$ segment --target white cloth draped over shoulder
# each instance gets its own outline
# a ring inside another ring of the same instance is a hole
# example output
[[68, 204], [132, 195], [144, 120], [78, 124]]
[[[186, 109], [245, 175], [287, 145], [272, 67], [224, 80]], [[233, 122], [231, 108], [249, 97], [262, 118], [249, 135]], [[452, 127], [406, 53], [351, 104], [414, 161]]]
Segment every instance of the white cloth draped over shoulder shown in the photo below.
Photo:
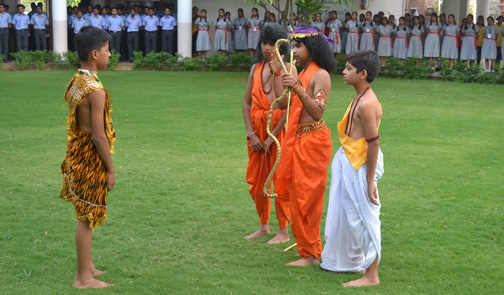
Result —
[[[379, 264], [381, 256], [381, 236], [379, 215], [381, 206], [374, 205], [369, 199], [367, 189], [367, 162], [357, 170], [351, 165], [341, 147], [336, 154], [331, 167], [332, 177], [330, 186], [329, 201], [325, 232], [325, 239], [326, 243], [323, 251], [321, 267], [329, 271], [344, 272], [359, 272], [368, 268], [377, 256]], [[380, 149], [374, 179], [376, 185], [383, 174], [383, 155]]]

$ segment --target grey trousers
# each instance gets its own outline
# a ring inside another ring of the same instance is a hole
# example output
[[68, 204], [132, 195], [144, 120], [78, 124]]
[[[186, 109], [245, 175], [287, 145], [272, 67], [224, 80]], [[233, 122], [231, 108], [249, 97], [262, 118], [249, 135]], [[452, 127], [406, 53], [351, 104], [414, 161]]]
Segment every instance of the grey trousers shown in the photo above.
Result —
[[130, 59], [134, 58], [133, 53], [134, 51], [138, 51], [139, 39], [138, 32], [128, 32], [127, 35], [128, 52], [128, 56]]
[[173, 49], [174, 37], [174, 31], [172, 30], [163, 30], [162, 39], [163, 51], [170, 53], [172, 56], [174, 53]]
[[113, 31], [109, 31], [109, 33], [112, 38], [111, 42], [110, 43], [110, 49], [111, 51], [114, 50], [118, 53], [120, 53], [121, 41], [121, 33], [122, 32], [118, 31], [114, 33]]
[[151, 31], [153, 32], [147, 31], [145, 33], [145, 54], [146, 54], [152, 51], [155, 52], [157, 51], [157, 31]]
[[47, 50], [47, 44], [46, 33], [45, 29], [43, 30], [36, 29], [34, 30], [35, 38], [35, 46], [36, 50]]
[[16, 30], [16, 37], [17, 47], [17, 51], [27, 51], [28, 49], [28, 30]]
[[4, 28], [0, 29], [0, 53], [4, 55], [6, 59], [8, 57], [9, 41], [9, 29], [7, 28]]

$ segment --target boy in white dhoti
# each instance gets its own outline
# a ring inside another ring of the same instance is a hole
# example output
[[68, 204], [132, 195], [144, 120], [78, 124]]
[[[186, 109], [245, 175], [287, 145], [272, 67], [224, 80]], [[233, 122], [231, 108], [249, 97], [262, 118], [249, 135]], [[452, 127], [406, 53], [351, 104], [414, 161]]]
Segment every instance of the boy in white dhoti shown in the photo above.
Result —
[[379, 147], [379, 136], [378, 129], [382, 115], [381, 105], [369, 85], [377, 76], [380, 66], [380, 59], [374, 50], [360, 50], [347, 55], [345, 68], [343, 72], [345, 84], [353, 86], [358, 93], [348, 108], [342, 120], [338, 124], [338, 136], [342, 146], [335, 155], [331, 168], [332, 172], [328, 210], [326, 222], [325, 235], [326, 244], [323, 251], [321, 267], [327, 270], [339, 272], [366, 272], [362, 278], [343, 284], [346, 287], [354, 287], [374, 285], [378, 285], [379, 281], [377, 269], [381, 254], [381, 240], [379, 215], [380, 207], [378, 192], [376, 185], [383, 173], [383, 156]]

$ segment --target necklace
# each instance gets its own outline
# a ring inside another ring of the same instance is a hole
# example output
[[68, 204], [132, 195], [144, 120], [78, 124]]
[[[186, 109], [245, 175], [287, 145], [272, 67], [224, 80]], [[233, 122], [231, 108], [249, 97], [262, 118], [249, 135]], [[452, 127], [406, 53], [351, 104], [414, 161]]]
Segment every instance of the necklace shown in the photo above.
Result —
[[263, 91], [266, 94], [272, 93], [271, 92], [273, 88], [273, 86], [272, 85], [270, 89], [268, 90], [270, 91], [266, 91], [264, 87], [270, 80], [272, 76], [271, 73], [268, 77], [266, 81], [267, 82], [263, 82], [263, 76], [264, 70], [267, 64], [265, 63], [267, 62], [264, 62], [261, 75], [261, 80]]
[[353, 121], [353, 117], [358, 104], [360, 100], [364, 95], [370, 88], [370, 86], [367, 86], [363, 92], [352, 102], [349, 120], [347, 135], [350, 136]]
[[96, 73], [88, 70], [82, 69], [78, 69], [79, 73], [86, 73], [92, 75], [101, 86], [103, 87], [103, 85], [101, 81], [98, 77]]

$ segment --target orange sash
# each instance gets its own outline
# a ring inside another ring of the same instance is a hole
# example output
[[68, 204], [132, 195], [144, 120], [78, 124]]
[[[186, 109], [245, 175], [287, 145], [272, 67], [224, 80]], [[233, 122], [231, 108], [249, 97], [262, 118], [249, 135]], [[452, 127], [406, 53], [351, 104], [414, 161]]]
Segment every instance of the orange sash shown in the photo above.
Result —
[[[288, 131], [284, 135], [282, 146], [282, 153], [280, 163], [276, 173], [278, 178], [285, 182], [289, 179], [291, 179], [292, 173], [294, 142], [296, 138], [296, 133], [300, 115], [303, 106], [297, 95], [293, 91], [292, 96], [292, 102], [290, 108]], [[301, 82], [304, 88], [307, 89], [310, 81], [313, 76], [320, 68], [314, 61], [310, 65], [299, 74], [298, 78]]]

